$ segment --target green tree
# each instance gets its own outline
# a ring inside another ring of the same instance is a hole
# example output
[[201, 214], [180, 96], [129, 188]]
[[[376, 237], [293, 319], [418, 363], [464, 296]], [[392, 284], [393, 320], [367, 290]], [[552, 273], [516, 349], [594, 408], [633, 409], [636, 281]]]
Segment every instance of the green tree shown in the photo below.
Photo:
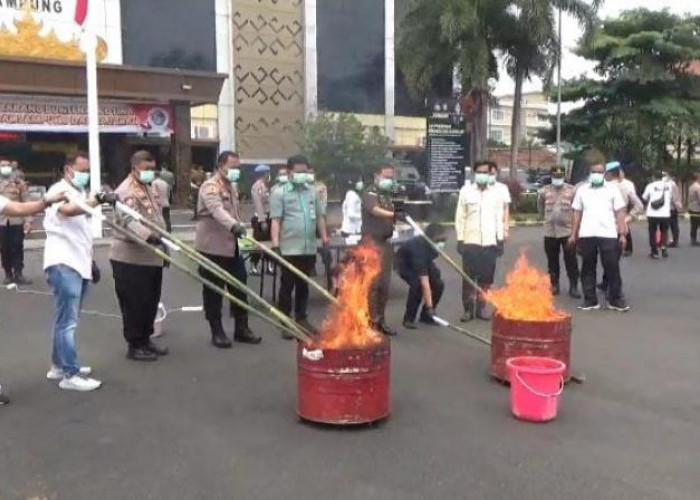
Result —
[[580, 78], [566, 83], [562, 94], [564, 101], [583, 102], [582, 106], [564, 115], [562, 120], [563, 136], [570, 142], [581, 145], [594, 146], [625, 163], [638, 165], [646, 170], [675, 165], [679, 170], [684, 156], [685, 170], [691, 166], [700, 128], [700, 78], [693, 70], [693, 64], [700, 59], [700, 17], [677, 16], [666, 11], [650, 11], [646, 9], [637, 9], [622, 13], [619, 18], [606, 20], [589, 39], [582, 42], [577, 50], [578, 54], [596, 62], [597, 78]]
[[307, 120], [298, 141], [301, 150], [321, 176], [331, 176], [341, 172], [345, 174], [360, 176], [365, 176], [374, 168], [387, 158], [389, 140], [378, 127], [367, 128], [353, 115], [345, 114], [321, 113], [316, 117]]
[[589, 36], [596, 20], [596, 11], [603, 0], [514, 0], [508, 10], [508, 18], [499, 26], [496, 34], [499, 46], [505, 53], [507, 70], [515, 83], [512, 124], [510, 174], [512, 178], [515, 174], [522, 130], [522, 97], [524, 81], [534, 76], [541, 77], [546, 88], [550, 85], [554, 71], [558, 65], [560, 41], [558, 35], [557, 19], [559, 10], [574, 17], [585, 29], [585, 37]]
[[495, 31], [500, 21], [506, 14], [506, 9], [511, 0], [416, 0], [403, 20], [401, 28], [402, 35], [398, 44], [398, 62], [405, 75], [409, 89], [415, 97], [422, 99], [430, 95], [435, 81], [456, 71], [461, 81], [464, 96], [471, 105], [467, 112], [471, 130], [471, 145], [472, 159], [483, 158], [486, 152], [489, 104], [492, 100], [489, 79], [498, 77], [498, 67], [495, 53], [496, 47]]

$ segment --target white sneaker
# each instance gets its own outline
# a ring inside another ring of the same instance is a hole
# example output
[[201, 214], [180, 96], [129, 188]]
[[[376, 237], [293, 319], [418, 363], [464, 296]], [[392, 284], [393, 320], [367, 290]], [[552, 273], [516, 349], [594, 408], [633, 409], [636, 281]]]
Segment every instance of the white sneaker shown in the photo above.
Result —
[[103, 382], [90, 378], [84, 378], [77, 375], [69, 378], [63, 378], [59, 383], [59, 388], [66, 390], [71, 390], [83, 392], [89, 392], [100, 388]]
[[[52, 365], [50, 369], [47, 373], [46, 376], [48, 380], [60, 380], [64, 378], [64, 371], [60, 368], [54, 365]], [[79, 374], [83, 376], [89, 376], [92, 372], [91, 367], [80, 367]]]

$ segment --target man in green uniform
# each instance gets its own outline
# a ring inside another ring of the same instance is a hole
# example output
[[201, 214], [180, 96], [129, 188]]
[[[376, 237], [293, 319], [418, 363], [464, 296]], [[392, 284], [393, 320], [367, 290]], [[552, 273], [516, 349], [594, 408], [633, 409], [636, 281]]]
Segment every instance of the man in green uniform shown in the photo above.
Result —
[[[294, 156], [288, 160], [288, 169], [291, 174], [290, 182], [272, 190], [270, 201], [271, 233], [272, 247], [289, 262], [308, 276], [316, 260], [317, 248], [316, 231], [318, 230], [323, 245], [327, 247], [329, 240], [326, 229], [325, 206], [319, 198], [312, 184], [308, 183], [308, 160], [302, 156]], [[294, 312], [296, 321], [309, 330], [314, 330], [308, 321], [307, 312], [309, 290], [307, 282], [282, 267], [280, 288], [278, 300], [279, 309], [286, 315], [291, 315], [292, 307], [292, 294], [294, 293]], [[292, 339], [287, 334], [283, 333], [283, 338]]]
[[394, 167], [390, 165], [382, 165], [377, 170], [374, 177], [374, 183], [362, 194], [362, 242], [372, 244], [377, 247], [381, 254], [382, 269], [371, 289], [369, 298], [370, 316], [372, 323], [377, 330], [387, 335], [393, 336], [397, 333], [386, 324], [384, 315], [389, 292], [393, 259], [393, 251], [390, 240], [393, 235], [395, 220], [404, 220], [405, 214], [396, 211], [392, 199], [392, 195], [394, 188]]

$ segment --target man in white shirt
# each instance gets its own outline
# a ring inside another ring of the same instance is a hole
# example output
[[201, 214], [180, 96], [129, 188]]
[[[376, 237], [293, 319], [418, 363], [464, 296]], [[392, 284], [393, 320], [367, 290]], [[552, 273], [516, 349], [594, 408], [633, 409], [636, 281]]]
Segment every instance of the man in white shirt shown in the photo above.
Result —
[[667, 242], [669, 225], [672, 207], [672, 188], [671, 183], [664, 179], [663, 173], [660, 171], [654, 172], [654, 181], [647, 185], [642, 196], [642, 198], [647, 205], [646, 214], [648, 223], [649, 241], [651, 251], [649, 256], [653, 259], [659, 259], [659, 245], [657, 239], [657, 232], [660, 231], [661, 235], [661, 254], [663, 258], [668, 258]]
[[626, 207], [619, 189], [612, 185], [605, 183], [605, 160], [601, 153], [589, 152], [586, 159], [590, 170], [589, 180], [577, 189], [572, 205], [574, 210], [573, 229], [569, 244], [574, 246], [578, 243], [582, 257], [581, 281], [584, 293], [584, 304], [578, 308], [584, 311], [600, 309], [596, 287], [596, 278], [598, 254], [608, 282], [607, 297], [609, 309], [626, 313], [629, 309], [623, 294], [619, 264], [620, 254], [626, 243], [627, 228], [625, 223]]
[[[12, 201], [5, 197], [0, 195], [0, 214], [13, 217], [28, 217], [42, 212], [54, 203], [65, 200], [65, 193], [59, 192], [48, 196], [44, 196], [41, 201], [20, 202]], [[2, 388], [0, 385], [0, 407], [10, 403], [10, 399], [6, 395], [2, 393]]]
[[[60, 389], [85, 392], [97, 389], [103, 384], [97, 380], [87, 377], [93, 370], [78, 363], [75, 341], [75, 333], [78, 326], [81, 306], [90, 281], [94, 280], [93, 265], [93, 241], [90, 218], [78, 206], [70, 202], [56, 204], [47, 210], [44, 222], [46, 237], [44, 256], [44, 270], [54, 298], [51, 367], [47, 374], [48, 380], [58, 380]], [[115, 196], [102, 193], [90, 198], [87, 192], [89, 184], [89, 158], [86, 153], [80, 152], [67, 158], [64, 168], [64, 178], [49, 189], [48, 196], [61, 191], [82, 200], [93, 207], [106, 202], [115, 202]]]
[[[462, 265], [465, 272], [474, 279], [481, 289], [486, 290], [493, 284], [496, 264], [498, 242], [503, 240], [503, 197], [494, 187], [489, 185], [490, 175], [490, 162], [476, 162], [474, 169], [474, 182], [462, 188], [456, 209], [455, 222], [459, 252], [462, 256]], [[462, 300], [464, 309], [463, 322], [469, 321], [476, 317], [483, 320], [491, 319], [484, 312], [485, 302], [471, 285], [464, 280], [462, 291]]]

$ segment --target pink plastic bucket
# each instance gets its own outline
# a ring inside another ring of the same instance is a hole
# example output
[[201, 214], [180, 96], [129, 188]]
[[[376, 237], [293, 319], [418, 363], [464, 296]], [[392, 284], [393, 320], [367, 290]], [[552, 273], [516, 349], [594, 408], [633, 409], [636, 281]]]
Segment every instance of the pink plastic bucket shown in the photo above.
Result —
[[556, 418], [559, 400], [564, 388], [564, 375], [566, 368], [565, 363], [551, 358], [526, 356], [510, 358], [506, 361], [510, 381], [511, 409], [514, 416], [519, 419], [534, 422], [547, 422]]

